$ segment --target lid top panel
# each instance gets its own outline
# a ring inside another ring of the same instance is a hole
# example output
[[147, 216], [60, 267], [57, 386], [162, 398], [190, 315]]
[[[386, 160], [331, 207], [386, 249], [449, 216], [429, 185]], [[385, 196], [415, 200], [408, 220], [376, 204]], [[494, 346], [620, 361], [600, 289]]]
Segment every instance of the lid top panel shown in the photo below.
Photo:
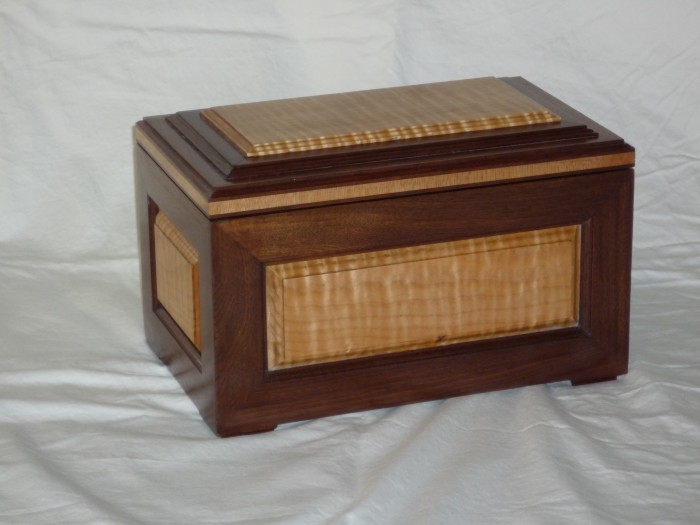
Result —
[[221, 106], [202, 111], [201, 116], [246, 157], [258, 157], [295, 152], [322, 150], [332, 148], [496, 129], [535, 124], [560, 122], [560, 117], [500, 79], [489, 77], [364, 91]]

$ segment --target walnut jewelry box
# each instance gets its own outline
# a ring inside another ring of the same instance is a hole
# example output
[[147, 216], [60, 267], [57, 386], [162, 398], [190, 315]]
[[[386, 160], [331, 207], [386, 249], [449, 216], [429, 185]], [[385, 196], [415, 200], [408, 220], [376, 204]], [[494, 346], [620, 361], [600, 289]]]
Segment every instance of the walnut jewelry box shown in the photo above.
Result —
[[153, 350], [166, 363], [216, 434], [227, 436], [271, 430], [281, 423], [501, 389], [568, 380], [576, 385], [614, 379], [627, 371], [635, 150], [622, 139], [522, 78], [482, 78], [384, 89], [232, 105], [146, 118], [135, 125], [135, 176], [146, 338]]

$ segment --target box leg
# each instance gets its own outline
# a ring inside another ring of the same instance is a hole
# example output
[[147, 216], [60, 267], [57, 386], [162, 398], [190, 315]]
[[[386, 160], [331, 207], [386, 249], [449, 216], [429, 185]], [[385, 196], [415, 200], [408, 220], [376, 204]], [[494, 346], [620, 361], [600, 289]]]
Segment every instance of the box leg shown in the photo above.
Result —
[[589, 378], [573, 379], [571, 381], [572, 386], [579, 386], [597, 383], [602, 382], [617, 380], [619, 376], [615, 375], [611, 375], [609, 376], [605, 376]]

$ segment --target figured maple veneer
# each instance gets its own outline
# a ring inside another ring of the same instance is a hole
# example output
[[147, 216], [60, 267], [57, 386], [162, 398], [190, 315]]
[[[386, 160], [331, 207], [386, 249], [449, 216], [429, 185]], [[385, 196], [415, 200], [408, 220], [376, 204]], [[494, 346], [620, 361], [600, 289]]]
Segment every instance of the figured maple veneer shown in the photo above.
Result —
[[187, 336], [197, 349], [201, 351], [199, 303], [198, 258], [196, 251], [182, 234], [163, 213], [159, 212], [156, 216], [153, 230], [154, 240], [156, 290], [158, 301]]
[[560, 117], [498, 78], [484, 78], [308, 97], [223, 106], [202, 111], [202, 116], [228, 140], [250, 158], [291, 152], [310, 151], [340, 147], [503, 128], [561, 121]]
[[579, 226], [570, 226], [373, 252], [267, 266], [268, 367], [274, 369], [445, 345], [472, 340], [527, 333], [576, 325], [578, 316]]

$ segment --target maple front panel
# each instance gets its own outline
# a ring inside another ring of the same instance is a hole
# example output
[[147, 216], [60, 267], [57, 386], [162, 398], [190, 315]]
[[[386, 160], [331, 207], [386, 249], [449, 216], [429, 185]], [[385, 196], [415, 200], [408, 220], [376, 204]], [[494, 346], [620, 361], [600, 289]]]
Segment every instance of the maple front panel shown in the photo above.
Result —
[[275, 369], [454, 344], [466, 341], [526, 333], [576, 325], [578, 320], [579, 226], [562, 227], [477, 238], [267, 266], [266, 271], [268, 368]]

